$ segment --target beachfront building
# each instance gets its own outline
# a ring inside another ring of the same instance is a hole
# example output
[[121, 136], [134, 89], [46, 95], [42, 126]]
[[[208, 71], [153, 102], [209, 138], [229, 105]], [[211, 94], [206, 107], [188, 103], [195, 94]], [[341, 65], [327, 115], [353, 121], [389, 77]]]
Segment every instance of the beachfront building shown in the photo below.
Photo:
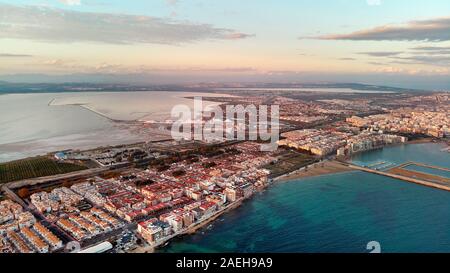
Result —
[[164, 237], [164, 232], [162, 228], [154, 223], [158, 221], [155, 217], [151, 219], [140, 223], [139, 222], [137, 230], [140, 235], [149, 243], [152, 244]]

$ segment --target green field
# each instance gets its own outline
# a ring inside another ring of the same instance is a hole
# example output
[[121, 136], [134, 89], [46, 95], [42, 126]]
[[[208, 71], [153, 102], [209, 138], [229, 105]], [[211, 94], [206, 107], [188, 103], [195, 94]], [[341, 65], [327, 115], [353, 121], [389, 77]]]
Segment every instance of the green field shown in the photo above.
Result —
[[0, 164], [0, 183], [4, 183], [21, 180], [54, 175], [66, 173], [83, 170], [88, 168], [82, 166], [73, 164], [56, 162], [46, 157], [37, 157], [33, 158], [9, 162]]
[[271, 171], [270, 177], [277, 177], [294, 171], [313, 163], [317, 160], [312, 156], [289, 150], [285, 152], [281, 157], [280, 155], [278, 162], [274, 164], [265, 165], [264, 168]]

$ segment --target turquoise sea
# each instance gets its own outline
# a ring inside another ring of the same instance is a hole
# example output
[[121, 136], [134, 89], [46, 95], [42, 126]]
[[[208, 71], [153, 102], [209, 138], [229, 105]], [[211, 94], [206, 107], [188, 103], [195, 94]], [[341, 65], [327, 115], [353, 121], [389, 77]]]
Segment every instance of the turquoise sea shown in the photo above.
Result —
[[[450, 192], [434, 189], [389, 178], [361, 172], [351, 172], [310, 178], [274, 185], [264, 192], [257, 195], [237, 209], [228, 213], [211, 225], [196, 234], [177, 239], [160, 252], [241, 252], [245, 252], [344, 253], [348, 252], [365, 253], [368, 241], [379, 241], [382, 252], [450, 252]], [[397, 146], [369, 152], [356, 156], [353, 160], [363, 164], [368, 164], [381, 160], [399, 164], [408, 161], [416, 161], [449, 168], [450, 164], [450, 153], [440, 151], [444, 147], [437, 144], [414, 144]]]

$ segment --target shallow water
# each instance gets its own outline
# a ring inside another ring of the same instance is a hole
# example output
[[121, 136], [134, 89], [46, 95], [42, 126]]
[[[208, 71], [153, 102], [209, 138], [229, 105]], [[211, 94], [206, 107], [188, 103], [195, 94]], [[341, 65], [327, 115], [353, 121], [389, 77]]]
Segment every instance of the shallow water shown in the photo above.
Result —
[[[346, 252], [358, 253], [369, 252], [366, 248], [368, 241], [379, 241], [383, 252], [450, 252], [450, 192], [438, 190], [381, 176], [360, 172], [350, 172], [302, 179], [275, 185], [244, 204], [239, 208], [223, 216], [223, 222], [216, 221], [212, 229], [204, 230], [204, 234], [197, 234], [179, 239], [160, 251], [165, 252], [303, 252], [311, 253]], [[432, 164], [450, 165], [450, 154], [440, 151], [442, 146], [434, 144], [420, 144], [392, 147], [377, 151], [373, 151], [357, 156], [356, 160], [367, 163], [376, 160], [389, 160], [401, 163], [406, 159]]]
[[[123, 123], [119, 124], [111, 120], [117, 120], [129, 122], [137, 119], [162, 121], [169, 118], [172, 107], [179, 104], [184, 104], [190, 107], [194, 104], [192, 100], [183, 98], [195, 96], [224, 96], [219, 94], [213, 94], [182, 92], [80, 92], [76, 93], [13, 94], [8, 94], [0, 96], [0, 162], [8, 161], [25, 157], [37, 155], [60, 150], [77, 148], [81, 149], [94, 148], [98, 146], [124, 144], [158, 139], [157, 133], [147, 134], [141, 134], [129, 128]], [[204, 101], [205, 106], [215, 104]]]

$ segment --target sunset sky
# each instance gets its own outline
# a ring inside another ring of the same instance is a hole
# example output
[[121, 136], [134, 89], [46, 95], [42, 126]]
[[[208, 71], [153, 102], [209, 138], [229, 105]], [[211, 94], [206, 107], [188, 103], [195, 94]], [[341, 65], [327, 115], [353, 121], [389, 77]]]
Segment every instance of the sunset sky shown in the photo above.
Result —
[[[435, 89], [450, 88], [450, 6], [448, 0], [205, 0], [31, 0], [0, 1], [0, 79], [19, 81], [107, 81], [112, 78], [159, 84], [163, 83], [252, 81], [291, 82], [318, 81], [358, 82]], [[101, 75], [115, 75], [106, 78]]]

